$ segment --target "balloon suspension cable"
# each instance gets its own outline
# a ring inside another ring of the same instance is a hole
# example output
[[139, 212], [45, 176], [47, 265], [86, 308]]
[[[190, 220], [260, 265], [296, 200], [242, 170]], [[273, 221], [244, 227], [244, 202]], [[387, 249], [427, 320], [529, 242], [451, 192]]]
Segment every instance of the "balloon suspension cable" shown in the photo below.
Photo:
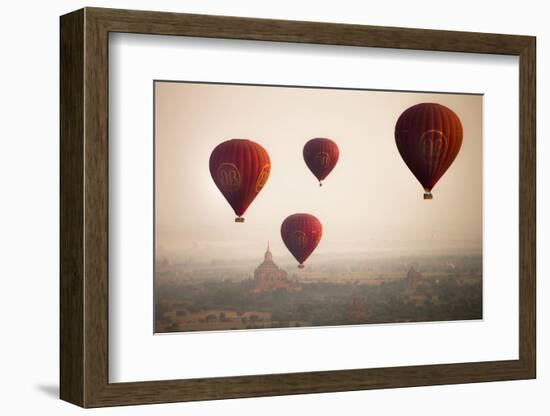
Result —
[[235, 222], [238, 223], [244, 223], [245, 220], [244, 217], [241, 217], [239, 216], [235, 218]]
[[303, 264], [299, 264], [297, 267], [300, 269], [303, 269], [305, 266]]
[[425, 200], [429, 200], [433, 199], [433, 196], [431, 192], [430, 191], [426, 191], [424, 194], [423, 199]]

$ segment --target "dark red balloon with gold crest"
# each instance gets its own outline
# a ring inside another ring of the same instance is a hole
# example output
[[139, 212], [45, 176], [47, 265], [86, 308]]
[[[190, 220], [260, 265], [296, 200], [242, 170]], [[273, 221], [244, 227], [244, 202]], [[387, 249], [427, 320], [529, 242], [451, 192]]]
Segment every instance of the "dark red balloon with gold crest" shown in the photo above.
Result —
[[247, 139], [232, 139], [219, 144], [212, 152], [209, 161], [210, 172], [215, 184], [233, 209], [236, 215], [235, 222], [244, 222], [243, 214], [265, 185], [269, 177], [271, 164], [267, 151], [259, 144]]
[[339, 157], [339, 148], [335, 142], [327, 138], [313, 138], [304, 145], [303, 152], [303, 157], [306, 164], [310, 170], [319, 181], [319, 186], [323, 186], [321, 181], [327, 177], [337, 164]]
[[422, 103], [413, 106], [404, 111], [398, 119], [395, 128], [395, 138], [397, 147], [402, 158], [424, 189], [424, 199], [432, 199], [432, 189], [449, 168], [457, 156], [461, 147], [463, 135], [463, 129], [459, 117], [448, 107], [435, 103]]
[[322, 225], [316, 217], [310, 214], [304, 213], [298, 213], [289, 216], [284, 220], [281, 226], [281, 234], [284, 244], [299, 263], [298, 268], [304, 268], [303, 264], [319, 244], [322, 236]]

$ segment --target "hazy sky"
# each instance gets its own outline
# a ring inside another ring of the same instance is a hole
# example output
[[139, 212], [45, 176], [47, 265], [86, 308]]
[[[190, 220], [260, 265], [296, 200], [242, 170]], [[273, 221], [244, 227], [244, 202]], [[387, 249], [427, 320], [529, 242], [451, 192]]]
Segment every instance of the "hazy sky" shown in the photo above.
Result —
[[[204, 259], [262, 257], [266, 242], [270, 240], [275, 259], [291, 258], [280, 237], [280, 225], [289, 214], [307, 212], [317, 216], [323, 225], [323, 238], [310, 259], [330, 253], [375, 252], [411, 253], [430, 250], [443, 251], [481, 250], [482, 226], [482, 95], [437, 94], [200, 84], [157, 82], [155, 86], [156, 194], [156, 237], [158, 253], [172, 252], [182, 256], [193, 255]], [[401, 113], [409, 107], [420, 102], [436, 102], [450, 107], [462, 121], [464, 132], [462, 148], [453, 164], [433, 189], [434, 200], [423, 201], [423, 189], [400, 157], [394, 139], [395, 122]], [[245, 224], [235, 223], [233, 211], [213, 182], [209, 170], [210, 153], [218, 143], [232, 138], [246, 138], [261, 144], [269, 153], [272, 165], [269, 180], [245, 214]], [[302, 147], [312, 137], [329, 137], [339, 145], [340, 161], [320, 189], [316, 179], [303, 162]]]

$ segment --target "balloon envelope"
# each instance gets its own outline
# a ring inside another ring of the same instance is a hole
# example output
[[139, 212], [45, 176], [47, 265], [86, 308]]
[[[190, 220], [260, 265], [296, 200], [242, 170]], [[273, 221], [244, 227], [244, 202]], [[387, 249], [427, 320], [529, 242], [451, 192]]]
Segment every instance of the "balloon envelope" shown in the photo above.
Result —
[[431, 199], [431, 190], [451, 165], [455, 159], [461, 147], [463, 134], [463, 130], [461, 122], [457, 115], [449, 108], [435, 103], [421, 103], [409, 108], [400, 115], [395, 126], [395, 138], [397, 147], [402, 158], [411, 171], [424, 188], [425, 192], [424, 199]]
[[313, 138], [304, 145], [303, 152], [303, 157], [306, 164], [311, 171], [319, 181], [320, 185], [322, 180], [326, 178], [334, 168], [339, 158], [339, 148], [335, 142], [327, 138]]
[[322, 225], [316, 217], [310, 214], [304, 213], [299, 213], [288, 216], [281, 225], [281, 234], [284, 244], [299, 263], [299, 268], [304, 268], [303, 263], [315, 249], [319, 243], [322, 236]]
[[260, 145], [250, 140], [242, 139], [232, 139], [219, 144], [211, 153], [209, 162], [210, 172], [215, 184], [233, 209], [237, 217], [235, 222], [244, 222], [242, 216], [268, 180], [270, 172], [270, 159], [266, 150]]

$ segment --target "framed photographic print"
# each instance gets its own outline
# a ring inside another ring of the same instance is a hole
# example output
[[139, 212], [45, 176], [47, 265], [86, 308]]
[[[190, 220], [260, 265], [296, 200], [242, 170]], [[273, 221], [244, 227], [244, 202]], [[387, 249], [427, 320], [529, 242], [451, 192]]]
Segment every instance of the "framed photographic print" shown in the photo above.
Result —
[[535, 378], [536, 371], [535, 294], [535, 41], [533, 37], [152, 12], [86, 8], [61, 17], [61, 398], [84, 407], [92, 407]]

